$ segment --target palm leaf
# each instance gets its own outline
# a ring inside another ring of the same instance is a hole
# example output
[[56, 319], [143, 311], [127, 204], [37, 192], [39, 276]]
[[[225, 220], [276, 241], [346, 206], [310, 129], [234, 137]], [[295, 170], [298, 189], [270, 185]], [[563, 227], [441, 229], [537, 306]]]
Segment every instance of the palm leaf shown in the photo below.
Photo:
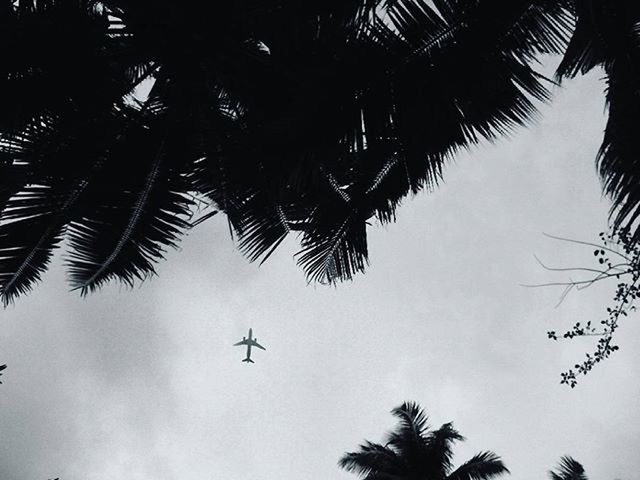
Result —
[[240, 209], [243, 215], [239, 223], [238, 233], [239, 237], [239, 248], [251, 261], [255, 261], [262, 257], [261, 264], [268, 259], [290, 232], [289, 223], [287, 217], [287, 211], [292, 209], [285, 205], [271, 201], [264, 192], [257, 192], [243, 203]]
[[[535, 60], [537, 54], [559, 54], [564, 53], [575, 27], [575, 21], [573, 10], [575, 2], [571, 0], [534, 0], [513, 2], [519, 10], [514, 10], [512, 25], [507, 28], [502, 41], [502, 46], [506, 48], [508, 52], [522, 60]], [[500, 8], [500, 4], [492, 4], [493, 8]]]
[[588, 480], [583, 467], [583, 466], [573, 458], [568, 456], [563, 456], [558, 466], [555, 471], [553, 470], [549, 471], [549, 475], [552, 480]]
[[258, 203], [259, 213], [254, 207], [250, 212], [246, 212], [246, 217], [242, 224], [239, 245], [240, 250], [253, 262], [263, 256], [262, 263], [270, 256], [290, 232], [281, 206], [265, 203], [260, 200], [262, 196], [258, 194], [250, 198], [247, 203]]
[[355, 273], [363, 271], [367, 263], [366, 220], [360, 216], [358, 211], [350, 208], [345, 204], [338, 204], [334, 209], [324, 206], [316, 208], [309, 217], [301, 242], [302, 250], [296, 254], [298, 264], [302, 265], [309, 281], [323, 283], [334, 283], [338, 280], [350, 280]]
[[16, 297], [29, 291], [34, 283], [38, 281], [50, 262], [52, 251], [61, 240], [63, 225], [60, 221], [59, 211], [65, 208], [65, 203], [69, 201], [60, 191], [54, 193], [50, 187], [33, 185], [11, 199], [0, 217], [0, 296], [5, 306], [13, 301]]
[[[184, 177], [180, 172], [167, 166], [164, 141], [143, 125], [130, 132], [111, 153], [113, 161], [105, 173], [105, 183], [91, 188], [92, 210], [71, 223], [69, 227], [69, 237], [72, 250], [67, 262], [71, 283], [84, 294], [94, 290], [115, 277], [131, 287], [136, 278], [141, 280], [155, 273], [153, 263], [163, 257], [163, 246], [175, 246], [179, 234], [188, 227], [187, 217], [191, 201], [182, 194], [185, 190]], [[128, 179], [122, 180], [123, 168], [129, 155], [138, 156], [139, 168], [128, 168]], [[107, 178], [112, 178], [115, 182], [110, 186]], [[155, 156], [147, 157], [151, 151]]]
[[339, 460], [338, 465], [346, 471], [356, 473], [360, 476], [366, 479], [371, 480], [375, 478], [385, 478], [389, 479], [398, 478], [402, 478], [403, 469], [400, 457], [392, 450], [384, 446], [370, 442], [365, 442], [360, 448], [358, 452], [347, 453]]
[[446, 476], [452, 467], [453, 449], [453, 443], [457, 441], [462, 441], [466, 439], [454, 428], [452, 423], [446, 423], [436, 430], [431, 431], [425, 440], [424, 470], [442, 477]]
[[575, 5], [576, 25], [568, 45], [561, 62], [557, 69], [556, 74], [556, 78], [573, 78], [579, 73], [584, 74], [588, 72], [596, 66], [603, 62], [605, 58], [604, 47], [598, 34], [598, 23], [597, 16], [594, 15], [593, 9], [598, 7], [594, 4], [589, 5], [585, 1], [576, 1]]
[[[250, 201], [253, 197], [265, 193], [259, 188], [265, 185], [263, 176], [259, 175], [257, 166], [249, 158], [243, 147], [248, 143], [240, 119], [241, 107], [237, 101], [233, 101], [223, 89], [214, 89], [211, 93], [212, 105], [195, 111], [200, 120], [184, 132], [189, 137], [185, 142], [186, 146], [192, 150], [196, 159], [189, 174], [189, 183], [195, 191], [207, 198], [220, 210], [226, 214], [230, 225], [230, 230], [240, 232], [252, 205], [257, 206], [257, 202]], [[152, 99], [162, 105], [166, 114], [174, 109], [165, 103], [167, 99], [155, 94]], [[173, 130], [170, 135], [176, 135]]]
[[509, 471], [498, 456], [492, 452], [480, 452], [448, 475], [446, 480], [487, 480], [510, 472]]
[[407, 465], [409, 470], [419, 475], [426, 475], [434, 472], [428, 468], [431, 459], [425, 449], [428, 439], [431, 434], [427, 422], [428, 418], [424, 412], [418, 404], [413, 402], [405, 402], [404, 404], [392, 410], [392, 414], [398, 418], [400, 423], [393, 431], [388, 434], [387, 440], [388, 444], [402, 457]]
[[393, 409], [391, 413], [400, 420], [400, 430], [409, 433], [412, 437], [417, 438], [422, 437], [429, 429], [427, 415], [417, 402], [405, 402], [400, 406]]
[[[97, 146], [95, 125], [84, 125], [80, 127], [72, 121], [65, 123], [51, 116], [45, 116], [35, 119], [19, 134], [0, 136], [0, 154], [8, 159], [7, 173], [0, 191], [6, 195], [0, 215], [0, 294], [5, 306], [19, 295], [29, 291], [47, 268], [54, 248], [59, 244], [72, 211], [78, 207], [79, 198], [101, 162], [90, 163]], [[105, 124], [101, 123], [97, 130], [101, 135]]]

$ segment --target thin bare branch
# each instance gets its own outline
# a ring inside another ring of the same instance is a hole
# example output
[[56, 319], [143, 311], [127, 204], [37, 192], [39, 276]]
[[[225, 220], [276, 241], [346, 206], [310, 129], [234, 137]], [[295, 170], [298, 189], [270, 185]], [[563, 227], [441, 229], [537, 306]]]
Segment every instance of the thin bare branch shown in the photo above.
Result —
[[577, 281], [559, 282], [552, 282], [540, 284], [520, 284], [520, 286], [527, 287], [535, 287], [558, 286], [568, 286], [572, 285], [576, 286], [576, 288], [580, 289], [579, 285], [592, 285], [595, 281], [600, 280], [611, 277], [616, 277], [620, 274], [611, 273], [611, 274], [604, 275], [596, 280], [593, 279]]
[[575, 286], [573, 283], [569, 285], [568, 285], [563, 291], [558, 302], [554, 307], [554, 309], [559, 307], [563, 302], [567, 296], [570, 292]]
[[[613, 277], [619, 278], [620, 276], [629, 274], [631, 272], [615, 273], [607, 273], [612, 270], [618, 266], [612, 266], [601, 274], [590, 280], [589, 283], [581, 287], [577, 287], [578, 291], [588, 287], [594, 283], [600, 280]], [[623, 265], [622, 263], [618, 265]]]
[[561, 268], [556, 268], [545, 265], [534, 253], [534, 257], [539, 264], [545, 269], [551, 271], [584, 271], [596, 273], [600, 274], [601, 273], [605, 273], [606, 271], [595, 269], [581, 267]]
[[629, 262], [633, 261], [630, 258], [615, 250], [602, 245], [597, 244], [589, 242], [576, 240], [562, 237], [555, 236], [547, 233], [543, 232], [543, 236], [544, 235], [550, 238], [558, 240], [572, 243], [585, 245], [605, 250], [620, 256]]

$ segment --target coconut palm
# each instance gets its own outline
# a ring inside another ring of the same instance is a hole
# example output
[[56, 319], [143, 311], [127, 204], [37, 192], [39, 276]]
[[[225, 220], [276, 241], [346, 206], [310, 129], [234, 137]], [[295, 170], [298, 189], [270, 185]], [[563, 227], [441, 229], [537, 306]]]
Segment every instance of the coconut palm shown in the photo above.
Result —
[[392, 414], [399, 419], [399, 425], [389, 434], [385, 445], [367, 442], [360, 446], [360, 451], [345, 454], [339, 461], [339, 466], [350, 472], [354, 472], [365, 480], [426, 480], [435, 478], [450, 480], [481, 480], [494, 478], [509, 472], [497, 455], [491, 452], [480, 452], [458, 467], [453, 469], [452, 459], [453, 455], [452, 448], [454, 442], [464, 440], [450, 422], [433, 431], [427, 424], [427, 416], [417, 403], [407, 402], [392, 410]]
[[[633, 193], [635, 166], [631, 141], [635, 129], [632, 61], [637, 38], [638, 10], [630, 0], [603, 7], [594, 0], [307, 0], [238, 0], [233, 2], [194, 0], [0, 0], [0, 231], [0, 295], [6, 303], [31, 289], [46, 269], [55, 248], [65, 241], [70, 251], [65, 260], [71, 285], [85, 294], [116, 278], [129, 284], [152, 274], [166, 247], [175, 245], [184, 231], [217, 212], [223, 212], [248, 259], [264, 261], [291, 231], [300, 234], [301, 251], [296, 257], [311, 281], [330, 282], [349, 279], [368, 263], [366, 232], [370, 221], [391, 222], [401, 201], [410, 193], [437, 186], [447, 159], [484, 139], [493, 140], [532, 120], [538, 102], [548, 100], [547, 80], [532, 69], [539, 55], [567, 53], [558, 73], [561, 79], [603, 64], [610, 80], [611, 117], [600, 162], [601, 172], [619, 210], [619, 221], [633, 221], [640, 196]], [[195, 202], [207, 202], [210, 211], [197, 220], [191, 218]], [[614, 124], [626, 124], [625, 131], [614, 129]]]
[[555, 470], [549, 471], [549, 475], [552, 480], [588, 480], [582, 465], [570, 456], [563, 456]]

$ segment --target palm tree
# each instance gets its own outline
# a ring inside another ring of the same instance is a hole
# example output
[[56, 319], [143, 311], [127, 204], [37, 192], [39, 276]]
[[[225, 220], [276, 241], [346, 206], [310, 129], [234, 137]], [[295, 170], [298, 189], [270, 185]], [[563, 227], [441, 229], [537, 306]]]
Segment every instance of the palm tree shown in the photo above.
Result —
[[549, 471], [549, 475], [552, 480], [588, 480], [582, 465], [570, 456], [563, 456], [561, 459], [559, 464], [555, 471], [553, 470]]
[[[231, 2], [151, 0], [0, 0], [0, 253], [0, 294], [5, 304], [31, 289], [46, 269], [55, 248], [65, 241], [71, 251], [66, 260], [71, 285], [85, 294], [116, 278], [128, 284], [151, 275], [166, 246], [175, 246], [183, 232], [218, 212], [225, 214], [243, 252], [252, 260], [264, 261], [290, 232], [300, 233], [301, 250], [296, 258], [311, 281], [332, 282], [349, 279], [368, 265], [366, 228], [372, 218], [382, 223], [394, 221], [396, 209], [409, 193], [432, 189], [441, 181], [443, 165], [457, 152], [486, 139], [493, 140], [530, 121], [538, 103], [548, 99], [547, 80], [531, 68], [540, 54], [566, 54], [557, 75], [562, 79], [603, 64], [609, 79], [610, 122], [599, 163], [607, 190], [614, 197], [618, 222], [635, 221], [640, 192], [635, 192], [636, 160], [633, 151], [638, 96], [634, 94], [639, 12], [634, 1], [570, 0], [317, 0], [239, 0]], [[211, 211], [198, 220], [191, 218], [195, 202], [206, 201]]]
[[480, 452], [454, 470], [452, 462], [452, 444], [465, 439], [448, 423], [435, 430], [431, 430], [427, 423], [427, 417], [419, 405], [415, 403], [407, 402], [391, 411], [399, 420], [399, 426], [389, 434], [385, 446], [367, 441], [361, 446], [359, 451], [345, 454], [339, 461], [339, 466], [350, 472], [356, 473], [365, 480], [426, 480], [436, 478], [446, 480], [482, 480], [494, 478], [509, 472], [497, 455], [491, 452]]

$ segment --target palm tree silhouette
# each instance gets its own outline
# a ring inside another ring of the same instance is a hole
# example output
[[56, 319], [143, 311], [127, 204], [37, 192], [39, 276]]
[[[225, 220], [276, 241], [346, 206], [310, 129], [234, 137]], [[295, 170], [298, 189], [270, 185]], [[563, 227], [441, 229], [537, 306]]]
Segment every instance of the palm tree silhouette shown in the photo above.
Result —
[[555, 470], [549, 471], [549, 475], [552, 480], [588, 480], [582, 465], [570, 456], [563, 456]]
[[399, 425], [389, 434], [385, 446], [367, 441], [361, 446], [359, 451], [345, 454], [339, 461], [339, 466], [348, 471], [356, 473], [365, 480], [422, 480], [436, 478], [451, 480], [482, 480], [494, 478], [509, 472], [497, 455], [491, 452], [480, 452], [457, 468], [453, 469], [452, 458], [453, 454], [452, 450], [453, 442], [465, 440], [453, 427], [450, 422], [435, 430], [428, 428], [426, 415], [417, 403], [407, 402], [392, 410], [392, 414], [399, 419]]
[[[116, 278], [130, 285], [151, 275], [166, 246], [175, 246], [183, 232], [217, 212], [225, 214], [242, 250], [250, 260], [264, 261], [290, 232], [299, 233], [301, 246], [297, 259], [311, 281], [336, 283], [364, 270], [368, 260], [366, 229], [370, 221], [393, 222], [397, 207], [408, 194], [437, 186], [447, 159], [484, 139], [493, 140], [529, 122], [536, 110], [535, 103], [550, 98], [545, 79], [531, 68], [540, 54], [566, 54], [557, 76], [566, 78], [603, 64], [609, 79], [610, 122], [598, 164], [617, 209], [618, 222], [635, 220], [640, 193], [634, 191], [637, 159], [633, 156], [638, 98], [635, 94], [639, 6], [628, 0], [605, 6], [595, 0], [312, 0], [240, 0], [232, 2], [149, 0], [3, 0], [0, 4], [0, 196], [0, 294], [5, 304], [31, 289], [48, 266], [52, 253], [64, 240], [70, 250], [66, 262], [72, 287], [85, 294]], [[210, 205], [210, 212], [197, 220], [190, 217], [200, 199]]]

